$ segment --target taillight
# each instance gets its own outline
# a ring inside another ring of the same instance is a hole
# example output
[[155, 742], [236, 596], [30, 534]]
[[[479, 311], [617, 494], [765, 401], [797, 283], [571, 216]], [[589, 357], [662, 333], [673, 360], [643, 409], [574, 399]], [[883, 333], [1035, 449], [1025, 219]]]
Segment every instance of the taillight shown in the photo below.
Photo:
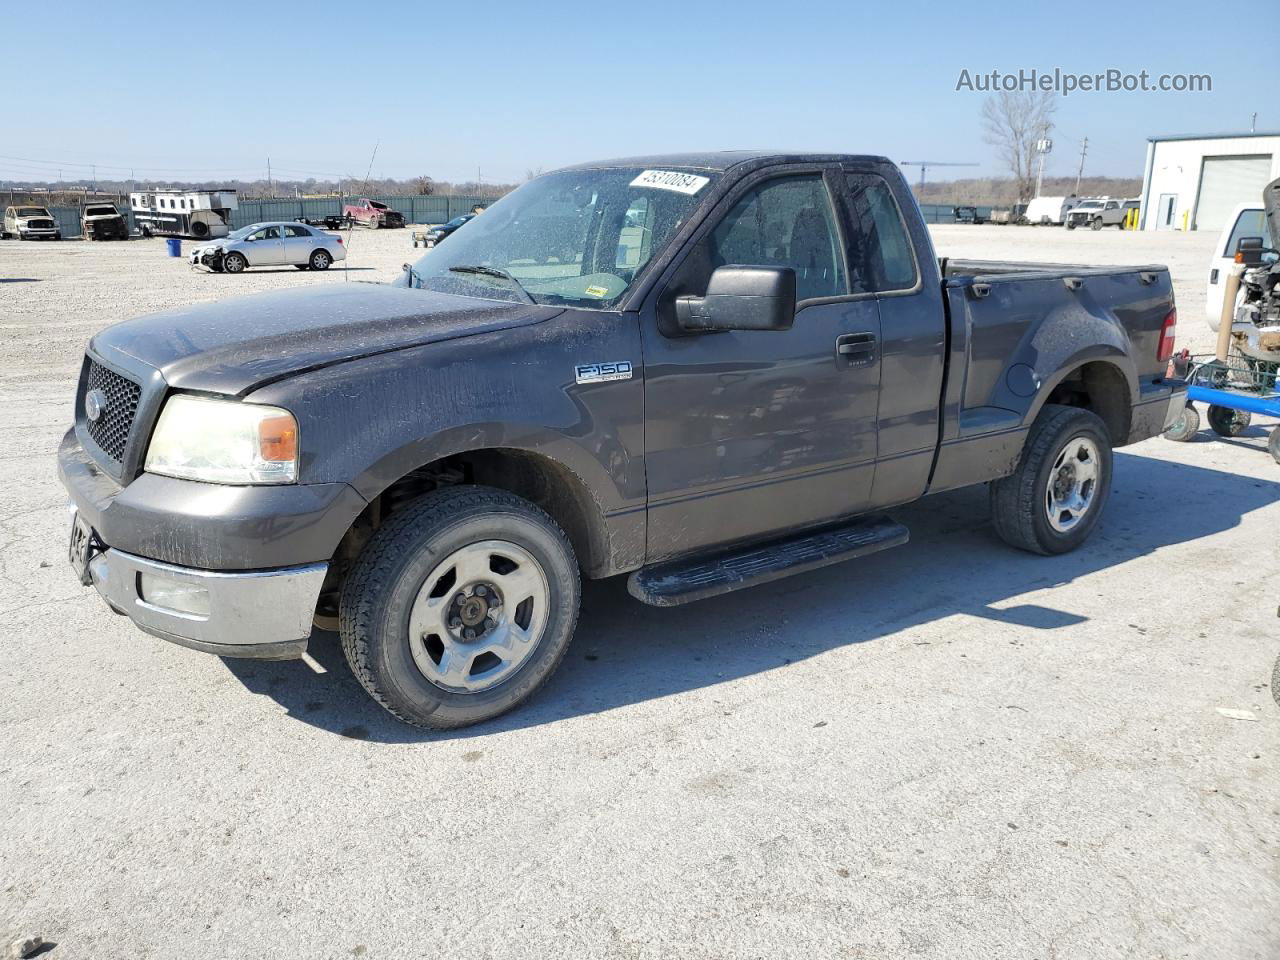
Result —
[[1157, 361], [1166, 363], [1173, 355], [1175, 347], [1175, 340], [1177, 316], [1176, 307], [1168, 313], [1164, 319], [1157, 352]]
[[340, 236], [336, 237], [336, 238], [339, 245], [343, 245], [343, 241], [341, 237]]

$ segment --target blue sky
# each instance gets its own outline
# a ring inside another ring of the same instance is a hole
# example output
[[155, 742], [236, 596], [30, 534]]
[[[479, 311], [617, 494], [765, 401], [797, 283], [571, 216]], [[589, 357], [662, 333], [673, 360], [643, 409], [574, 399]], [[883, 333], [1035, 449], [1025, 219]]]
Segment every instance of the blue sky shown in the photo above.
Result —
[[431, 175], [441, 179], [519, 180], [528, 171], [604, 157], [675, 150], [774, 147], [880, 153], [897, 160], [974, 161], [980, 168], [930, 172], [930, 179], [1002, 172], [993, 150], [981, 140], [979, 114], [984, 94], [955, 91], [960, 71], [1066, 70], [1084, 74], [1107, 69], [1213, 75], [1212, 93], [1079, 93], [1060, 100], [1048, 174], [1074, 174], [1080, 137], [1090, 137], [1087, 173], [1140, 176], [1148, 134], [1246, 130], [1256, 109], [1259, 130], [1280, 128], [1280, 115], [1253, 56], [1239, 56], [1237, 44], [1212, 43], [1204, 2], [1034, 4], [1022, 3], [734, 3], [536, 3], [480, 2], [141, 3], [119, 0], [115, 4], [79, 3], [8, 5], [3, 21], [8, 56], [0, 180], [82, 175], [96, 161], [100, 175], [185, 178], [262, 176], [269, 155], [278, 176], [364, 174], [376, 140], [375, 176]]

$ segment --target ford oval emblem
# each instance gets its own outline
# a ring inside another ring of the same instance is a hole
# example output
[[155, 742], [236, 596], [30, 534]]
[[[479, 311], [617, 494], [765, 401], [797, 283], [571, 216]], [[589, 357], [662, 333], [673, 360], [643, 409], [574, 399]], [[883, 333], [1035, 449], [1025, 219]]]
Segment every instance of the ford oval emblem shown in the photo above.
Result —
[[84, 400], [84, 410], [89, 421], [96, 422], [101, 416], [107, 404], [107, 398], [101, 389], [92, 389], [86, 393]]

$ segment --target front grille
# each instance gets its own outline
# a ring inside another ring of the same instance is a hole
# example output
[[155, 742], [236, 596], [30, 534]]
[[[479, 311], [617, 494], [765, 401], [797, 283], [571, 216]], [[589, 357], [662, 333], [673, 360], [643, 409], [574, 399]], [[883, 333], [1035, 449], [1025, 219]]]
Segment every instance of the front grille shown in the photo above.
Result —
[[89, 436], [105, 455], [117, 463], [122, 463], [130, 432], [137, 412], [141, 394], [140, 385], [125, 377], [90, 359], [88, 376], [86, 382], [86, 393], [97, 389], [107, 398], [97, 420], [85, 419], [85, 428]]

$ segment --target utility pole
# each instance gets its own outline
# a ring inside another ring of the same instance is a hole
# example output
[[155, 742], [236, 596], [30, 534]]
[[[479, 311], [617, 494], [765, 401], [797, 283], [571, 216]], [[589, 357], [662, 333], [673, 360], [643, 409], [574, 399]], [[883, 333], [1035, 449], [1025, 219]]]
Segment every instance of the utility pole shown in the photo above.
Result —
[[274, 197], [274, 192], [271, 169], [271, 162], [268, 155], [267, 160], [268, 188], [269, 196]]
[[92, 166], [93, 192], [96, 196], [97, 191], [96, 188], [96, 162]]
[[1256, 132], [1256, 121], [1257, 113], [1253, 112], [1251, 116], [1251, 123], [1250, 132], [1252, 133]]
[[[1035, 149], [1039, 156], [1039, 165], [1036, 184], [1036, 190], [1035, 195], [1037, 198], [1041, 196], [1043, 175], [1046, 155], [1052, 150], [1052, 140], [1042, 135], [1041, 139], [1037, 140], [1035, 144]], [[1047, 133], [1047, 129], [1043, 132]]]
[[1079, 196], [1080, 187], [1088, 144], [1088, 139], [1086, 136], [1081, 143], [1080, 162], [1075, 187], [1075, 194]]

